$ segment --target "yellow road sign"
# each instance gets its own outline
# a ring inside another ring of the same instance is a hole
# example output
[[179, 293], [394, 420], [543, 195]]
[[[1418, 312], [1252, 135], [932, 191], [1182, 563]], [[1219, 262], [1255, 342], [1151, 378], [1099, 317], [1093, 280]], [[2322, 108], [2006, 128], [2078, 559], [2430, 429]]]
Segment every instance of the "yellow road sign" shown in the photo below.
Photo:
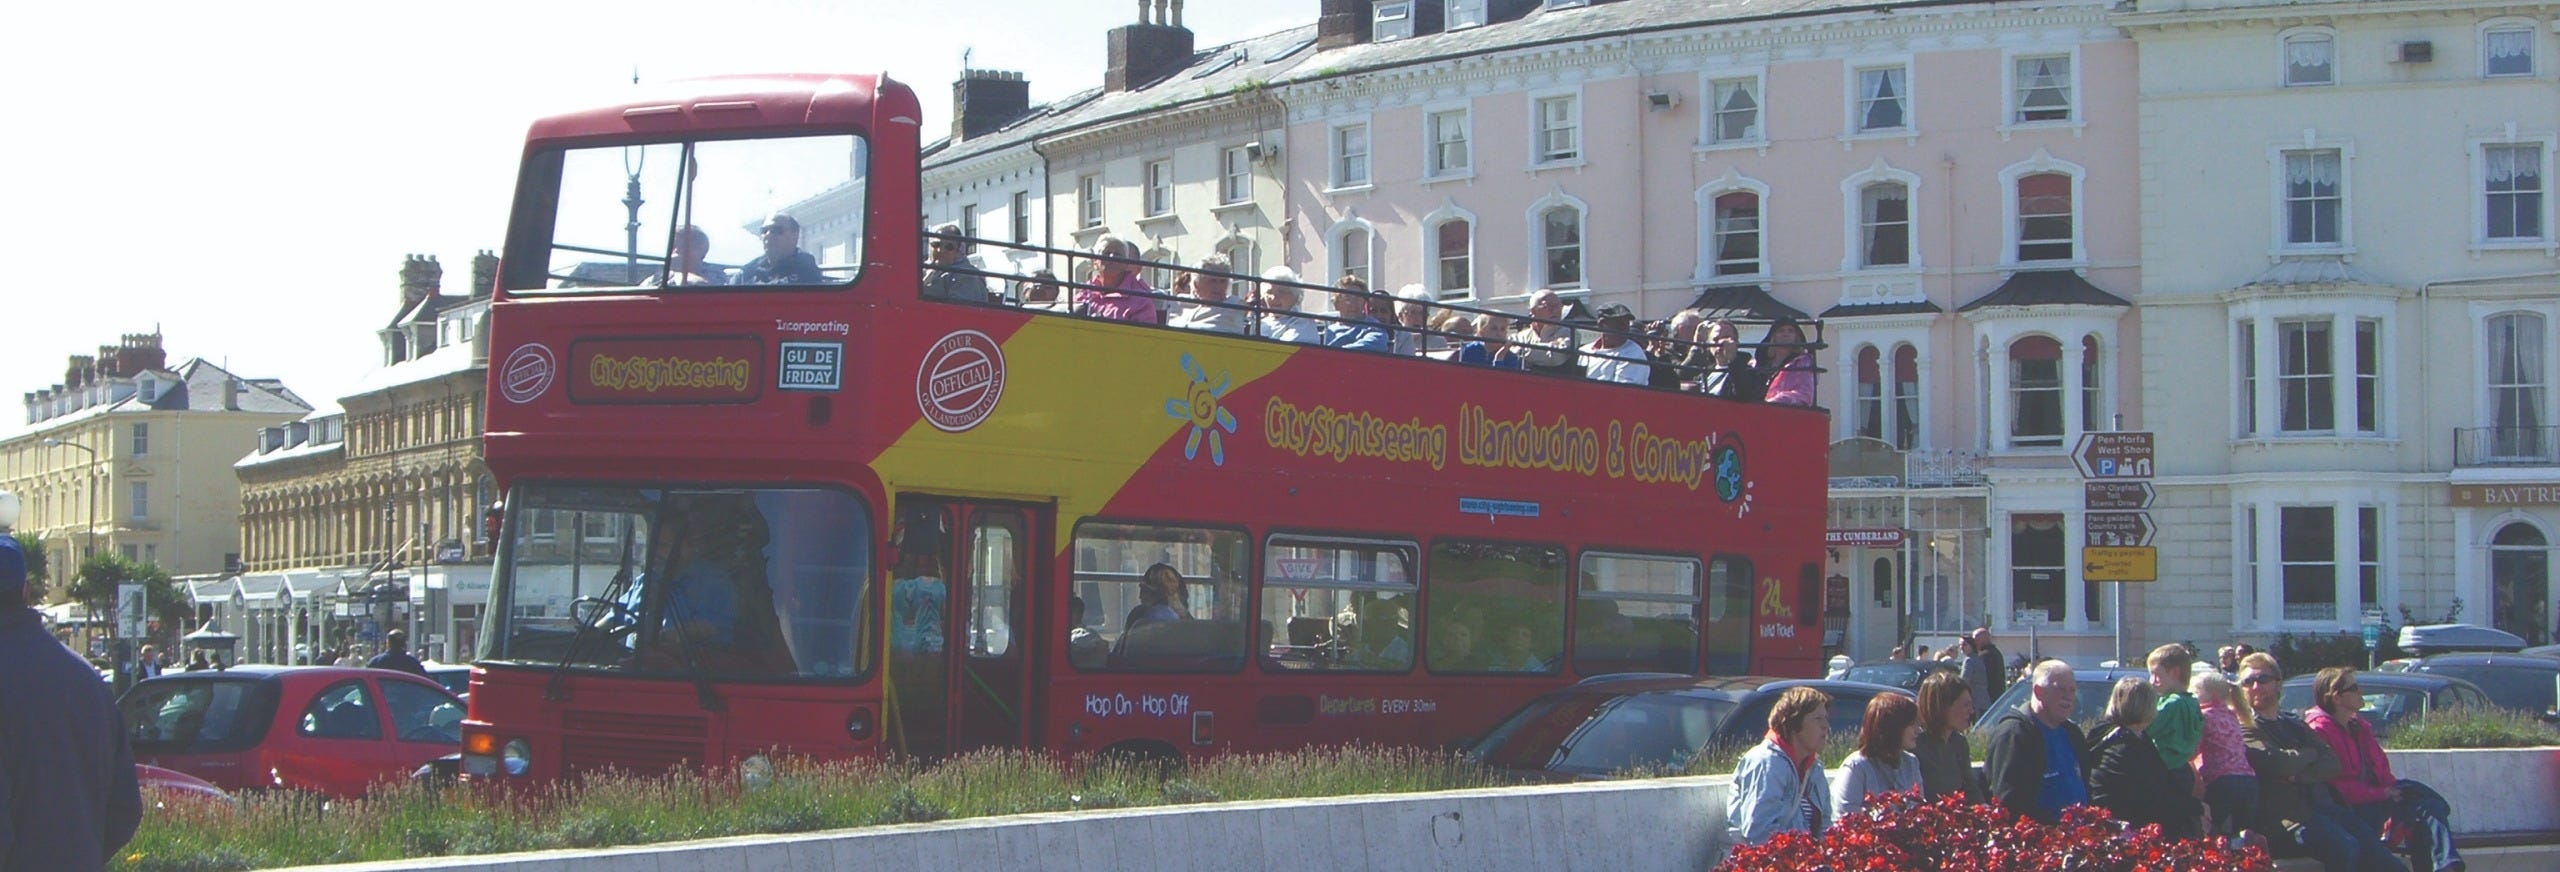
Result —
[[2083, 551], [2084, 579], [2095, 582], [2145, 582], [2157, 580], [2156, 546], [2137, 547], [2086, 547]]

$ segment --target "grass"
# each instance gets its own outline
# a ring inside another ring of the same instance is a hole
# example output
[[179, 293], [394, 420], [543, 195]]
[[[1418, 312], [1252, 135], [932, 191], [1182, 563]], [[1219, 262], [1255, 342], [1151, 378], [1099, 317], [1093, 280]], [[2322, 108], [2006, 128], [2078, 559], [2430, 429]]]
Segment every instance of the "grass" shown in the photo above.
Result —
[[2383, 743], [2384, 748], [2398, 750], [2505, 748], [2560, 745], [2560, 731], [2530, 715], [2503, 709], [2469, 709], [2457, 708], [2414, 718], [2398, 724]]
[[140, 831], [109, 868], [155, 872], [223, 872], [279, 866], [566, 848], [590, 848], [728, 836], [813, 831], [981, 816], [1224, 801], [1460, 789], [1504, 783], [1488, 771], [1448, 753], [1358, 746], [1214, 759], [1163, 777], [1151, 765], [1071, 765], [1045, 754], [983, 751], [929, 766], [877, 761], [780, 764], [769, 777], [740, 778], [734, 773], [594, 776], [575, 786], [536, 788], [503, 794], [394, 785], [361, 800], [325, 802], [302, 794], [245, 795], [237, 808], [182, 806], [147, 811]]

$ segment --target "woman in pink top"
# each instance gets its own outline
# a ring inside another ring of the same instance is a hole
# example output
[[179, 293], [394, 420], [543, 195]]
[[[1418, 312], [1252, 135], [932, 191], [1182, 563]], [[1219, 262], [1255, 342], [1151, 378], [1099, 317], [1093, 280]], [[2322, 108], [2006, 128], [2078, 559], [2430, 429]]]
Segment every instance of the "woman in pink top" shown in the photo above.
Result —
[[2341, 761], [2341, 772], [2329, 782], [2341, 801], [2371, 832], [2380, 833], [2386, 821], [2396, 821], [2408, 830], [2411, 855], [2428, 858], [2420, 872], [2458, 870], [2466, 866], [2452, 842], [2448, 802], [2431, 788], [2414, 781], [2395, 778], [2370, 724], [2359, 713], [2364, 703], [2358, 675], [2344, 666], [2322, 669], [2313, 682], [2314, 707], [2305, 713], [2305, 724], [2335, 752]]
[[2242, 731], [2247, 709], [2237, 701], [2232, 685], [2219, 674], [2207, 672], [2192, 676], [2188, 687], [2200, 706], [2203, 727], [2197, 751], [2191, 763], [2197, 773], [2195, 784], [2198, 796], [2206, 802], [2216, 835], [2235, 836], [2255, 816], [2260, 786], [2247, 757]]
[[1760, 361], [1766, 367], [1764, 403], [1806, 406], [1815, 405], [1816, 382], [1813, 350], [1806, 345], [1802, 328], [1792, 317], [1780, 316], [1764, 337]]
[[1079, 289], [1074, 293], [1075, 310], [1090, 317], [1147, 324], [1161, 324], [1162, 320], [1152, 290], [1139, 274], [1138, 266], [1139, 252], [1132, 242], [1107, 234], [1096, 243], [1093, 253], [1097, 257], [1090, 283], [1099, 289]]

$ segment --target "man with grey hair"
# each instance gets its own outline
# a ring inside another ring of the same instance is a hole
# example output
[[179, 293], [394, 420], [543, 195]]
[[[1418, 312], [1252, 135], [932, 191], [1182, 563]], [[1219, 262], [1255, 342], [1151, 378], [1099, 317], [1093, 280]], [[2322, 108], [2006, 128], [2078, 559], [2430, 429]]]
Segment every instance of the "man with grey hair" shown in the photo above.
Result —
[[1178, 328], [1240, 335], [1246, 332], [1246, 313], [1229, 301], [1230, 280], [1226, 274], [1233, 270], [1232, 262], [1224, 255], [1211, 255], [1200, 262], [1198, 268], [1201, 272], [1192, 274], [1190, 286], [1194, 302], [1179, 305], [1179, 310], [1168, 321], [1168, 325]]
[[2060, 660], [2045, 660], [2034, 666], [2029, 704], [2000, 714], [1987, 739], [1986, 774], [1994, 802], [2010, 811], [2048, 824], [2057, 823], [2064, 808], [2089, 803], [2086, 775], [2090, 752], [2085, 734], [2071, 719], [2078, 695], [2074, 669]]
[[1420, 283], [1411, 283], [1397, 290], [1394, 308], [1394, 353], [1407, 356], [1421, 355], [1427, 348], [1436, 348], [1442, 341], [1442, 337], [1427, 337], [1429, 311], [1435, 299]]
[[929, 238], [929, 269], [922, 290], [923, 298], [960, 302], [983, 303], [994, 301], [994, 296], [989, 291], [980, 266], [964, 253], [965, 247], [960, 238], [961, 228], [957, 223], [944, 223], [932, 228], [933, 236]]
[[1321, 342], [1321, 327], [1313, 318], [1297, 313], [1303, 292], [1295, 285], [1301, 280], [1298, 274], [1286, 267], [1273, 267], [1263, 273], [1264, 283], [1257, 296], [1248, 302], [1264, 311], [1258, 320], [1261, 336], [1294, 343], [1315, 344]]
[[1530, 296], [1529, 315], [1536, 320], [1511, 330], [1510, 338], [1514, 353], [1528, 371], [1582, 377], [1586, 374], [1575, 356], [1577, 338], [1573, 329], [1560, 323], [1563, 313], [1561, 297], [1553, 290], [1541, 289]]

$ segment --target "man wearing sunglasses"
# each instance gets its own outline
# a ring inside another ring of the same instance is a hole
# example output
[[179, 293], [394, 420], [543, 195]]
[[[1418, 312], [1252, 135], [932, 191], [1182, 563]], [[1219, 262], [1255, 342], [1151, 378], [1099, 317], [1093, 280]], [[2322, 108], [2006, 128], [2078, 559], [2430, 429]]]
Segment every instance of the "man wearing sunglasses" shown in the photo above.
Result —
[[2405, 866], [2337, 800], [2327, 783], [2343, 771], [2341, 760], [2326, 742], [2317, 736], [2300, 715], [2279, 711], [2283, 677], [2276, 659], [2261, 651], [2240, 660], [2237, 681], [2255, 719], [2244, 731], [2247, 756], [2260, 781], [2259, 829], [2273, 833], [2270, 846], [2278, 857], [2310, 856], [2334, 872], [2408, 872]]
[[983, 303], [994, 301], [979, 267], [969, 260], [960, 238], [961, 228], [957, 223], [944, 223], [933, 228], [929, 243], [929, 267], [922, 293], [925, 298], [962, 302]]
[[793, 217], [777, 211], [768, 216], [758, 230], [765, 254], [740, 268], [735, 284], [820, 284], [826, 281], [814, 257], [799, 249], [801, 227]]

